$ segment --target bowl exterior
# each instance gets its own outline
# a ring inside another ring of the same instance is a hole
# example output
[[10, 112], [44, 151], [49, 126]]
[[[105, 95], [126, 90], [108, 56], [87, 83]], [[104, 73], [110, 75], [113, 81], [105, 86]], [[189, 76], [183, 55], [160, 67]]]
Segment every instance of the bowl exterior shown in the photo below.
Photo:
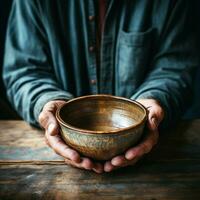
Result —
[[61, 125], [61, 135], [65, 142], [74, 149], [81, 153], [83, 155], [92, 158], [96, 160], [108, 160], [115, 156], [120, 154], [122, 153], [130, 147], [134, 145], [138, 142], [141, 137], [144, 130], [145, 122], [145, 121], [138, 126], [120, 133], [106, 134], [107, 133], [101, 134], [93, 134], [78, 132]]

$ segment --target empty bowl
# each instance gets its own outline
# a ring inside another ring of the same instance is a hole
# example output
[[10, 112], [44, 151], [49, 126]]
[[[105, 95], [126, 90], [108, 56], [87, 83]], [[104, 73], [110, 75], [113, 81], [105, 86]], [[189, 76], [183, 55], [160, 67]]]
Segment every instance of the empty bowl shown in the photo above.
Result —
[[56, 117], [61, 127], [61, 135], [64, 141], [71, 147], [79, 152], [83, 155], [97, 160], [107, 160], [117, 155], [121, 154], [130, 147], [135, 145], [138, 142], [142, 135], [147, 117], [146, 109], [138, 102], [125, 98], [108, 95], [90, 95], [88, 96], [79, 97], [68, 101], [59, 108], [56, 113]]

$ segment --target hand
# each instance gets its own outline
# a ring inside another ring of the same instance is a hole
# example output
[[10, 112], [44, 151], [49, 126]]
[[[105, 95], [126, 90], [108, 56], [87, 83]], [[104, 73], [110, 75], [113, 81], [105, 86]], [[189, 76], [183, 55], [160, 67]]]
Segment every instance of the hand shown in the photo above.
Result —
[[162, 108], [156, 100], [152, 99], [141, 99], [137, 101], [139, 102], [147, 108], [148, 112], [148, 122], [147, 120], [148, 131], [146, 136], [141, 143], [127, 150], [124, 155], [120, 155], [113, 158], [109, 161], [105, 162], [104, 166], [104, 170], [105, 172], [109, 172], [115, 169], [126, 166], [133, 165], [145, 154], [149, 153], [156, 143], [157, 143], [159, 135], [158, 131], [158, 127], [161, 121], [163, 120], [164, 116], [164, 112]]
[[60, 136], [59, 133], [59, 126], [57, 121], [55, 117], [55, 114], [58, 107], [65, 103], [65, 101], [59, 100], [54, 100], [56, 101], [51, 101], [46, 104], [43, 109], [39, 116], [39, 122], [41, 126], [45, 129], [45, 137], [47, 145], [53, 149], [56, 153], [63, 157], [66, 163], [75, 167], [95, 171], [96, 173], [100, 173], [103, 172], [103, 168], [102, 164], [98, 163], [92, 162], [89, 158], [81, 157], [78, 152], [67, 146]]

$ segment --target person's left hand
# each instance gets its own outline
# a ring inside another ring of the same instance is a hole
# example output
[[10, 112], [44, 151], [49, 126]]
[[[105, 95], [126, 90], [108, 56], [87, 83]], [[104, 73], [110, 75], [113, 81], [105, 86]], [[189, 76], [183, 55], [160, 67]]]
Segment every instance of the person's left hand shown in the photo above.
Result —
[[161, 121], [163, 120], [164, 116], [164, 111], [163, 109], [157, 101], [153, 99], [141, 99], [137, 101], [146, 107], [148, 111], [148, 119], [147, 123], [148, 131], [146, 136], [141, 143], [127, 150], [124, 155], [120, 155], [113, 158], [109, 161], [106, 161], [104, 165], [104, 171], [107, 172], [113, 171], [115, 169], [131, 165], [133, 165], [145, 154], [149, 153], [151, 150], [156, 144], [159, 136], [158, 127]]

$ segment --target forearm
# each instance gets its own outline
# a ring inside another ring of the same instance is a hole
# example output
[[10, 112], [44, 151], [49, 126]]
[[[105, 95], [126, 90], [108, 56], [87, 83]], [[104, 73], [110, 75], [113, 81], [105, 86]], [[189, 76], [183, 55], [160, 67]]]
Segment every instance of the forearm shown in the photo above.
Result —
[[43, 78], [44, 79], [39, 78], [34, 80], [30, 78], [30, 81], [27, 81], [29, 77], [29, 75], [26, 76], [26, 80], [23, 77], [16, 79], [14, 83], [9, 85], [7, 79], [11, 79], [8, 76], [5, 80], [5, 82], [7, 90], [8, 97], [10, 101], [13, 106], [22, 117], [24, 119], [28, 122], [34, 125], [38, 125], [38, 117], [43, 107], [46, 103], [50, 101], [59, 99], [66, 100], [73, 98], [73, 95], [61, 89], [52, 81], [51, 79], [52, 83], [50, 83], [50, 80]]
[[165, 117], [162, 123], [163, 127], [168, 127], [176, 122], [181, 116], [184, 111], [187, 107], [192, 95], [192, 82], [195, 69], [192, 65], [188, 66], [183, 64], [183, 68], [177, 65], [179, 64], [175, 63], [173, 64], [177, 66], [176, 70], [172, 69], [166, 72], [162, 66], [151, 73], [140, 87], [136, 93], [131, 97], [135, 99], [145, 98], [149, 99], [150, 98], [156, 99], [161, 105], [165, 111]]
[[73, 95], [64, 90], [62, 85], [57, 80], [57, 78], [54, 73], [54, 67], [50, 59], [51, 55], [47, 43], [47, 37], [43, 28], [40, 13], [33, 1], [14, 1], [13, 6], [8, 24], [7, 36], [6, 37], [5, 52], [3, 72], [3, 77], [9, 100], [21, 116], [27, 121], [32, 124], [37, 125], [38, 116], [43, 106], [49, 101], [57, 99], [69, 99], [73, 97]]
[[176, 4], [170, 14], [167, 22], [160, 36], [160, 40], [158, 46], [155, 47], [154, 52], [151, 63], [149, 65], [149, 70], [144, 81], [137, 90], [136, 92], [131, 98], [135, 99], [142, 98], [153, 98], [160, 102], [160, 103], [165, 110], [165, 115], [164, 124], [166, 128], [171, 124], [175, 123], [178, 118], [180, 118], [183, 112], [187, 107], [189, 102], [192, 95], [193, 79], [196, 70], [200, 62], [198, 53], [199, 51], [199, 47], [197, 41], [197, 37], [195, 29], [195, 22], [192, 18], [192, 4], [190, 4], [186, 1], [177, 1]]

